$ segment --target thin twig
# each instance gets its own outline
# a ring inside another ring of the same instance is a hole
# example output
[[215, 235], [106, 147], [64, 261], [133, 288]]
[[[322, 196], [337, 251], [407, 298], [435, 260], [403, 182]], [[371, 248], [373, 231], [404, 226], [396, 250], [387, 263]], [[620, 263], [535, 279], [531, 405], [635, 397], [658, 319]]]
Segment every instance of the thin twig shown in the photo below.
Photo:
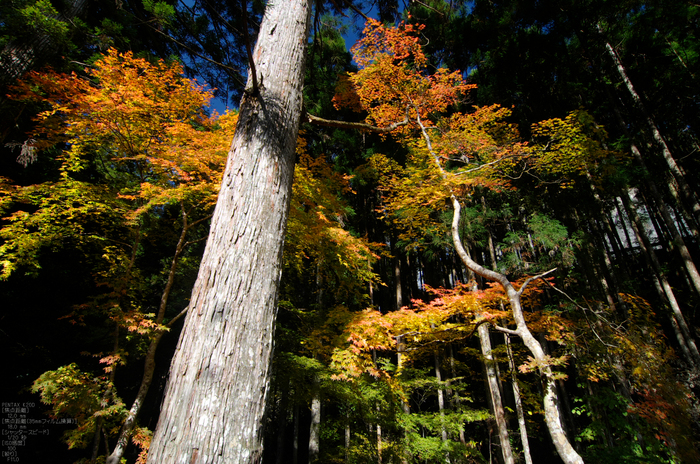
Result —
[[527, 285], [531, 282], [535, 280], [540, 279], [549, 274], [557, 270], [557, 268], [553, 268], [541, 274], [528, 278], [517, 292], [518, 296], [522, 295], [523, 292]]
[[238, 76], [239, 70], [220, 62], [214, 60], [198, 52], [187, 45], [179, 41], [173, 37], [169, 35], [147, 23], [146, 24], [150, 27], [157, 32], [178, 45], [186, 49], [194, 55], [219, 67], [234, 73], [236, 73], [231, 76], [242, 85], [245, 86], [245, 84]]

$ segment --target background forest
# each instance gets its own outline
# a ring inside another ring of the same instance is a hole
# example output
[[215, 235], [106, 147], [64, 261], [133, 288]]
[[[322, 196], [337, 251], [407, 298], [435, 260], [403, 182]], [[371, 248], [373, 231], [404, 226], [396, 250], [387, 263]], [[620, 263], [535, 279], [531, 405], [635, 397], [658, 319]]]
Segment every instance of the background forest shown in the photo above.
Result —
[[[700, 6], [685, 0], [628, 1], [582, 0], [565, 6], [555, 1], [345, 1], [315, 2], [308, 48], [303, 125], [298, 136], [292, 202], [287, 227], [265, 436], [264, 463], [560, 462], [562, 440], [590, 463], [700, 463], [700, 353], [697, 346], [699, 321], [700, 139]], [[213, 99], [233, 106], [243, 95], [250, 53], [265, 7], [262, 1], [13, 0], [0, 3], [0, 339], [3, 352], [1, 402], [35, 402], [28, 419], [57, 418], [48, 436], [31, 436], [16, 450], [21, 462], [143, 462], [157, 420], [168, 370], [195, 281], [237, 116], [236, 110], [218, 114], [210, 105]], [[361, 37], [349, 52], [346, 36]]]

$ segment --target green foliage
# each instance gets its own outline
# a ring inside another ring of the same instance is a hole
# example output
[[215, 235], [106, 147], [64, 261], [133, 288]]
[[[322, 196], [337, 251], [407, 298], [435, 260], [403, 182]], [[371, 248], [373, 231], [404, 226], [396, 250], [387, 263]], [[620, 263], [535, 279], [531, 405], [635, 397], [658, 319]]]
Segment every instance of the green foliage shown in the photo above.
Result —
[[49, 0], [19, 0], [21, 1], [4, 2], [0, 9], [2, 13], [2, 20], [0, 20], [0, 46], [5, 46], [15, 40], [25, 40], [35, 34], [44, 34], [53, 42], [60, 45], [64, 45], [68, 42], [70, 27], [68, 23], [60, 19], [59, 13]]
[[528, 219], [526, 224], [527, 230], [512, 230], [505, 234], [501, 247], [505, 254], [501, 265], [504, 271], [518, 275], [540, 272], [556, 267], [568, 268], [572, 267], [575, 261], [575, 253], [582, 243], [578, 233], [571, 238], [566, 228], [562, 223], [541, 213], [533, 213]]
[[69, 28], [67, 23], [59, 19], [59, 13], [53, 6], [49, 0], [38, 0], [33, 4], [28, 4], [19, 10], [19, 13], [26, 22], [28, 26], [33, 28], [38, 32], [44, 33], [50, 36], [52, 40], [58, 43], [65, 43], [67, 39]]
[[0, 279], [7, 279], [14, 272], [20, 270], [29, 274], [35, 274], [41, 269], [40, 260], [42, 250], [56, 249], [65, 246], [71, 246], [83, 253], [85, 259], [105, 244], [105, 238], [126, 233], [127, 226], [124, 216], [128, 209], [103, 186], [67, 179], [54, 184], [43, 184], [16, 191], [12, 199], [16, 209], [19, 204], [23, 208], [6, 217], [6, 223], [0, 231], [0, 237], [4, 240], [0, 246], [1, 268]]
[[586, 416], [591, 420], [590, 424], [581, 430], [576, 440], [586, 445], [584, 456], [589, 461], [603, 463], [676, 463], [669, 448], [657, 439], [644, 439], [643, 431], [648, 432], [648, 424], [631, 416], [629, 402], [619, 393], [605, 387], [596, 390], [596, 394], [583, 399], [579, 398], [573, 399], [578, 405], [572, 410], [573, 414]]
[[379, 246], [349, 232], [344, 226], [352, 211], [342, 198], [343, 194], [351, 193], [348, 178], [333, 172], [323, 158], [313, 158], [307, 153], [305, 141], [300, 138], [297, 148], [299, 159], [295, 168], [295, 179], [286, 235], [284, 262], [288, 281], [292, 282], [298, 279], [308, 279], [306, 285], [314, 285], [319, 289], [334, 290], [326, 294], [334, 299], [327, 301], [317, 301], [315, 305], [361, 305], [367, 300], [367, 284], [379, 285], [379, 279], [371, 267], [378, 257], [376, 251]]
[[116, 435], [121, 425], [121, 420], [126, 414], [126, 408], [122, 401], [114, 394], [114, 386], [104, 377], [98, 377], [80, 370], [77, 365], [73, 363], [53, 371], [47, 371], [36, 380], [31, 388], [32, 392], [40, 394], [42, 403], [52, 406], [51, 412], [52, 416], [75, 419], [77, 427], [65, 433], [64, 438], [70, 448], [85, 448], [90, 445], [99, 420], [108, 435]]
[[143, 0], [143, 5], [145, 10], [153, 15], [156, 21], [162, 26], [166, 26], [174, 19], [176, 12], [174, 7], [170, 4], [164, 1], [150, 0]]

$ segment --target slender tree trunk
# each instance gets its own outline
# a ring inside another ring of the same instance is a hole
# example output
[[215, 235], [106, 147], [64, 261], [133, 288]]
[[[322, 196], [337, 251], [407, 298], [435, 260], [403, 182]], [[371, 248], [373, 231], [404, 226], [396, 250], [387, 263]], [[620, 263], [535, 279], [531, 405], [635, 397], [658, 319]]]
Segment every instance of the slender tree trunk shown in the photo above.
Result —
[[[682, 169], [677, 163], [671, 152], [665, 139], [661, 133], [656, 123], [646, 109], [639, 95], [636, 91], [631, 81], [623, 64], [616, 51], [609, 42], [605, 39], [605, 47], [614, 63], [619, 74], [635, 104], [639, 109], [650, 129], [655, 142], [661, 147], [663, 157], [668, 167], [677, 183], [683, 198], [689, 206], [694, 218], [697, 223], [700, 223], [700, 205], [695, 194], [688, 184], [685, 178], [685, 174]], [[668, 187], [674, 189], [673, 185]]]
[[[611, 275], [612, 263], [609, 255], [604, 243], [604, 239], [594, 218], [589, 218], [589, 223], [591, 231], [598, 240], [598, 246], [593, 246], [590, 253], [592, 258], [595, 259], [597, 253], [599, 258], [598, 267], [598, 271], [594, 271], [599, 277], [604, 293], [606, 301], [611, 309], [617, 310], [614, 294], [616, 294], [614, 286], [612, 284], [612, 279]], [[602, 258], [602, 264], [599, 262]]]
[[611, 308], [623, 310], [622, 318], [625, 319], [626, 305], [624, 301], [620, 296], [620, 292], [621, 286], [618, 275], [606, 245], [609, 241], [613, 254], [618, 256], [618, 261], [624, 261], [621, 251], [621, 243], [617, 234], [612, 227], [602, 199], [593, 183], [592, 177], [588, 171], [586, 173], [591, 191], [594, 197], [597, 211], [594, 213], [603, 220], [599, 222], [594, 218], [590, 218], [591, 228], [601, 244], [601, 251], [604, 265], [603, 274], [606, 282], [605, 286], [607, 291], [606, 298]]
[[620, 207], [619, 203], [616, 198], [615, 207], [623, 230], [626, 241], [625, 248], [629, 250], [633, 250], [633, 243], [629, 231], [631, 226], [628, 226], [628, 222], [631, 222], [628, 217], [624, 214]]
[[149, 452], [148, 464], [233, 464], [258, 463], [262, 458], [262, 422], [269, 379], [269, 369], [281, 266], [282, 251], [294, 169], [294, 152], [301, 113], [304, 66], [310, 14], [309, 0], [286, 0], [268, 3], [253, 56], [259, 79], [258, 92], [252, 91], [252, 78], [241, 102], [238, 122], [198, 277], [194, 287], [187, 317], [171, 367], [160, 416]]
[[290, 380], [288, 376], [279, 390], [281, 396], [277, 414], [277, 438], [275, 458], [275, 464], [282, 464], [286, 462], [286, 457], [284, 453], [286, 433], [287, 429], [287, 414], [289, 394]]
[[[143, 375], [140, 387], [125, 420], [113, 452], [106, 460], [106, 464], [118, 464], [124, 453], [151, 384], [155, 370], [155, 354], [160, 341], [166, 331], [158, 329], [159, 330], [152, 338], [145, 358]], [[162, 294], [155, 322], [159, 325], [163, 323], [169, 297], [173, 287], [179, 260], [188, 244], [186, 240], [188, 231], [194, 226], [209, 218], [204, 218], [190, 224], [183, 204], [181, 208], [183, 225], [174, 255], [172, 259], [167, 281]], [[166, 327], [169, 328], [184, 315], [184, 311], [172, 319]]]
[[480, 340], [481, 349], [486, 369], [487, 381], [489, 389], [493, 411], [497, 426], [500, 445], [504, 464], [514, 464], [515, 462], [511, 446], [507, 424], [499, 386], [499, 379], [495, 365], [496, 361], [493, 357], [489, 331], [486, 323], [478, 326], [478, 336]]
[[525, 417], [519, 387], [517, 380], [516, 369], [512, 350], [510, 342], [510, 334], [504, 334], [508, 357], [515, 404], [516, 408], [516, 413], [518, 421], [522, 447], [524, 458], [526, 464], [533, 464], [530, 450]]
[[[382, 433], [381, 426], [378, 421], [376, 425], [376, 429], [377, 451], [377, 460], [378, 464], [382, 464]], [[377, 410], [379, 413], [379, 408], [377, 405]]]
[[93, 435], [93, 444], [91, 458], [89, 462], [91, 464], [95, 464], [99, 453], [99, 448], [100, 442], [99, 442], [102, 429], [103, 421], [103, 417], [99, 417], [97, 420], [94, 434]]
[[398, 255], [398, 251], [395, 246], [393, 251], [394, 255], [393, 260], [393, 269], [395, 297], [396, 309], [399, 310], [403, 305], [402, 285], [401, 278], [401, 264], [400, 259]]
[[[499, 389], [493, 389], [499, 386], [500, 376], [493, 366], [497, 367], [491, 350], [490, 333], [486, 324], [481, 324], [478, 331], [482, 353], [487, 370], [488, 383], [491, 394], [492, 403], [499, 431], [499, 440], [503, 443], [507, 443], [507, 450], [502, 448], [505, 463], [514, 462], [514, 457], [510, 443], [505, 414]], [[512, 386], [517, 413], [523, 450], [527, 464], [532, 464], [530, 454], [521, 401], [514, 368], [508, 334], [504, 334], [510, 367]], [[497, 263], [492, 234], [488, 230], [489, 257], [490, 256], [492, 269], [497, 269]], [[485, 199], [482, 195], [481, 200], [484, 213], [487, 209]], [[495, 413], [498, 404], [499, 416]], [[504, 310], [502, 302], [500, 310]], [[493, 395], [493, 391], [497, 391], [497, 395]], [[496, 372], [491, 373], [490, 368]], [[531, 244], [534, 254], [534, 248]]]
[[[528, 281], [524, 285], [517, 291], [505, 275], [487, 269], [472, 260], [466, 251], [462, 243], [459, 231], [459, 225], [461, 214], [461, 205], [456, 196], [451, 192], [450, 199], [454, 210], [451, 231], [454, 246], [458, 255], [467, 268], [485, 279], [499, 283], [505, 291], [516, 326], [516, 330], [510, 330], [503, 328], [497, 328], [502, 332], [519, 335], [537, 363], [541, 366], [539, 370], [543, 380], [545, 391], [543, 401], [543, 406], [546, 424], [558, 454], [565, 464], [583, 464], [583, 460], [571, 445], [562, 427], [555, 381], [553, 372], [547, 361], [544, 351], [529, 329], [525, 320], [521, 302], [521, 295]], [[437, 156], [432, 148], [431, 139], [418, 116], [416, 122], [420, 127], [428, 149], [442, 175], [447, 177]]]
[[[404, 361], [403, 356], [406, 347], [403, 338], [400, 334], [397, 338], [397, 375], [401, 375], [402, 370]], [[403, 414], [408, 415], [410, 414], [410, 406], [408, 402], [402, 400], [401, 405]], [[405, 451], [401, 457], [402, 464], [408, 464], [408, 457], [411, 457], [407, 447]], [[407, 443], [407, 434], [404, 428], [403, 433], [404, 443]]]
[[345, 425], [345, 440], [344, 444], [345, 448], [345, 462], [348, 463], [349, 461], [349, 454], [351, 439], [351, 432], [349, 420], [349, 417], [347, 417], [347, 421]]
[[320, 449], [320, 436], [321, 414], [321, 403], [319, 383], [318, 377], [314, 381], [313, 394], [311, 402], [311, 418], [309, 436], [309, 463], [312, 464], [318, 461]]
[[669, 318], [671, 322], [682, 350], [687, 353], [687, 359], [693, 366], [700, 366], [700, 354], [693, 338], [690, 330], [676, 298], [675, 293], [667, 279], [666, 274], [660, 261], [644, 230], [644, 226], [629, 197], [621, 195], [620, 198], [632, 222], [633, 229], [636, 235], [645, 256], [655, 274], [657, 284], [661, 289], [671, 309], [671, 314]]
[[293, 410], [293, 445], [292, 464], [298, 464], [299, 439], [299, 410], [298, 403], [295, 402]]
[[[456, 391], [455, 393], [451, 388], [447, 391], [450, 398], [451, 409], [459, 411], [461, 402], [459, 395]], [[455, 360], [453, 350], [453, 345], [449, 343], [449, 357], [450, 361], [451, 375], [452, 379], [455, 379], [457, 375], [455, 365]], [[460, 443], [465, 444], [466, 442], [463, 424], [460, 422], [459, 433], [459, 437]]]
[[444, 391], [443, 384], [441, 368], [438, 353], [435, 353], [434, 356], [435, 374], [438, 385], [437, 397], [438, 399], [438, 409], [440, 417], [441, 429], [441, 438], [443, 442], [446, 442], [448, 438], [447, 431], [445, 425], [444, 413], [445, 405]]

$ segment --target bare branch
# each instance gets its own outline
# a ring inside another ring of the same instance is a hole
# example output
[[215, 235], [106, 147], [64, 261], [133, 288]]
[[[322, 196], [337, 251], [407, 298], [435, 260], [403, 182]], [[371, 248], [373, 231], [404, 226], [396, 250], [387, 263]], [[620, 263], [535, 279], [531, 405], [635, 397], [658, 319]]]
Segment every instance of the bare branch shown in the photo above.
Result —
[[209, 237], [205, 236], [198, 239], [188, 241], [183, 245], [186, 247], [195, 243], [197, 243], [205, 240]]
[[570, 296], [565, 292], [557, 287], [556, 287], [546, 280], [543, 281], [552, 289], [558, 292], [563, 295], [572, 303], [579, 309], [584, 310], [582, 311], [587, 311], [590, 309], [584, 307], [580, 305]]
[[189, 308], [189, 306], [187, 306], [177, 315], [166, 324], [165, 323], [165, 327], [170, 328], [181, 318], [186, 314]]
[[370, 18], [366, 15], [360, 10], [356, 7], [353, 4], [350, 0], [344, 0], [344, 3], [352, 10], [357, 14], [364, 18], [366, 20], [364, 21], [369, 21]]
[[194, 226], [210, 219], [213, 217], [213, 213], [205, 216], [188, 224], [188, 229], [194, 227]]
[[517, 292], [518, 296], [522, 295], [523, 292], [527, 285], [531, 282], [535, 280], [540, 279], [553, 272], [557, 270], [557, 268], [553, 268], [541, 274], [528, 278]]
[[520, 333], [516, 330], [514, 330], [502, 327], [492, 324], [493, 328], [498, 331], [504, 333], [511, 335], [518, 336], [520, 336]]
[[385, 127], [379, 127], [364, 123], [335, 120], [330, 120], [318, 117], [308, 113], [306, 113], [307, 122], [316, 125], [346, 129], [353, 129], [362, 131], [366, 131], [378, 133], [388, 133], [400, 127], [409, 123], [409, 118], [407, 117], [402, 121], [397, 122]]
[[442, 12], [434, 8], [419, 0], [413, 0], [413, 2], [417, 3], [425, 8], [433, 11], [441, 16], [445, 17], [445, 14]]
[[200, 53], [183, 43], [179, 41], [173, 37], [154, 27], [151, 24], [145, 23], [150, 27], [157, 32], [178, 45], [186, 49], [191, 53], [206, 61], [207, 61], [216, 66], [235, 73], [231, 76], [241, 84], [241, 85], [245, 86], [245, 82], [244, 84], [238, 76], [239, 72], [240, 71], [236, 69], [223, 63], [218, 62]]

